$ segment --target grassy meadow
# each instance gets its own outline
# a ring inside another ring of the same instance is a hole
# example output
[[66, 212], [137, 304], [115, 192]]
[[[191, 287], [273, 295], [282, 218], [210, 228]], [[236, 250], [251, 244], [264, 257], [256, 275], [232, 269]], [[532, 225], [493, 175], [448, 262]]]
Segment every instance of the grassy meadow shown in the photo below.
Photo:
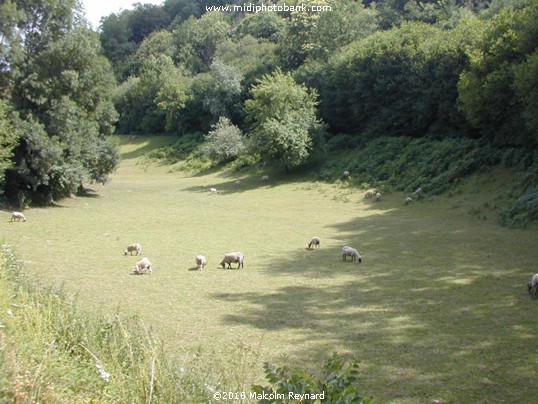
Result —
[[[498, 227], [490, 210], [503, 186], [514, 174], [500, 169], [474, 178], [450, 194], [404, 206], [404, 194], [386, 193], [379, 204], [362, 198], [364, 190], [348, 188], [343, 184], [323, 184], [308, 176], [289, 176], [272, 171], [270, 183], [259, 182], [264, 170], [252, 167], [242, 171], [212, 171], [202, 174], [191, 174], [144, 160], [144, 153], [170, 141], [166, 138], [121, 137], [122, 163], [107, 185], [94, 187], [86, 196], [60, 201], [56, 207], [27, 209], [27, 222], [10, 222], [10, 212], [2, 212], [0, 223], [2, 241], [13, 246], [24, 261], [27, 274], [46, 283], [62, 285], [65, 292], [77, 294], [80, 309], [98, 313], [119, 311], [139, 315], [165, 342], [170, 355], [182, 355], [200, 348], [235, 366], [243, 363], [248, 383], [263, 382], [262, 365], [263, 361], [309, 366], [335, 351], [353, 353], [361, 360], [361, 387], [379, 403], [470, 402], [527, 402], [535, 393], [533, 386], [538, 377], [538, 336], [536, 324], [538, 302], [527, 297], [526, 284], [538, 269], [538, 231], [534, 228], [523, 230]], [[153, 275], [131, 275], [137, 257], [122, 255], [127, 243], [141, 242], [144, 254], [154, 263]], [[218, 265], [225, 253], [239, 250], [246, 254], [244, 269], [223, 269]], [[362, 264], [343, 263], [339, 252], [343, 245], [355, 246], [364, 258]], [[198, 253], [207, 256], [208, 268], [197, 272], [193, 259]], [[305, 248], [312, 235], [321, 237], [321, 249], [309, 251]], [[221, 193], [209, 194], [209, 188], [216, 187]], [[232, 186], [240, 178], [243, 187]]]

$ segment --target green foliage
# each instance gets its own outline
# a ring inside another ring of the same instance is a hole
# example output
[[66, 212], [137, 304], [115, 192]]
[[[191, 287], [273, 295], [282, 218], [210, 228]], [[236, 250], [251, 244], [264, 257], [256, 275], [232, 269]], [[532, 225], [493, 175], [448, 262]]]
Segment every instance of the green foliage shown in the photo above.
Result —
[[18, 140], [18, 134], [13, 124], [11, 117], [12, 109], [10, 104], [4, 100], [0, 100], [0, 189], [2, 189], [4, 182], [4, 172], [13, 165], [12, 160], [13, 152]]
[[322, 167], [321, 171], [324, 175], [323, 179], [338, 179], [344, 169], [354, 173], [353, 180], [356, 184], [367, 183], [388, 189], [409, 192], [413, 191], [420, 186], [430, 195], [442, 193], [450, 189], [470, 175], [500, 162], [501, 154], [498, 150], [486, 145], [481, 145], [478, 141], [467, 139], [445, 139], [439, 141], [401, 137], [381, 137], [373, 140], [357, 150], [351, 157], [341, 160], [339, 164], [331, 163], [326, 167]]
[[245, 357], [251, 353], [246, 346], [233, 347], [231, 357], [224, 363], [232, 363], [239, 368], [231, 369], [214, 359], [211, 352], [197, 351], [179, 360], [172, 359], [161, 343], [138, 317], [118, 314], [105, 315], [90, 315], [79, 312], [74, 298], [52, 286], [43, 286], [27, 278], [24, 273], [22, 262], [9, 246], [3, 245], [0, 254], [0, 300], [8, 310], [0, 315], [0, 339], [2, 346], [0, 353], [0, 401], [49, 402], [209, 402], [212, 398], [212, 390], [241, 389], [246, 366]]
[[218, 162], [225, 162], [235, 158], [245, 149], [246, 142], [241, 130], [237, 127], [226, 117], [221, 117], [217, 123], [212, 126], [212, 130], [205, 136], [205, 142], [204, 153], [210, 158]]
[[[334, 353], [323, 362], [321, 368], [313, 371], [299, 368], [279, 367], [268, 363], [264, 364], [266, 379], [270, 384], [266, 386], [257, 385], [253, 386], [253, 391], [259, 395], [272, 398], [259, 400], [260, 403], [269, 403], [294, 402], [295, 400], [289, 398], [291, 394], [323, 395], [323, 399], [302, 399], [300, 403], [318, 403], [318, 402], [339, 404], [354, 403], [368, 403], [371, 399], [363, 397], [358, 387], [359, 373], [358, 368], [359, 364], [354, 358]], [[285, 397], [283, 401], [278, 395]]]
[[514, 227], [525, 227], [532, 222], [538, 222], [538, 186], [537, 186], [527, 192], [522, 196], [511, 206], [500, 213], [499, 218], [499, 222], [505, 226]]
[[271, 42], [278, 43], [281, 39], [282, 33], [287, 25], [285, 19], [281, 17], [276, 13], [267, 11], [268, 12], [262, 12], [247, 14], [240, 22], [236, 28], [235, 31], [238, 37], [243, 37], [248, 35], [258, 39], [263, 39]]
[[535, 23], [538, 18], [538, 4], [530, 1], [528, 6], [520, 10], [505, 8], [487, 21], [475, 20], [471, 26], [474, 40], [467, 52], [470, 61], [469, 67], [462, 72], [459, 88], [459, 99], [462, 109], [470, 123], [478, 130], [481, 135], [498, 145], [519, 146], [528, 146], [536, 141], [536, 116], [538, 112], [536, 100], [536, 58], [533, 54], [538, 43], [538, 30]]
[[431, 134], [444, 136], [448, 133], [464, 127], [463, 117], [457, 107], [457, 81], [464, 66], [462, 44], [464, 38], [454, 33], [447, 35], [443, 30], [421, 23], [407, 23], [389, 31], [377, 32], [342, 49], [328, 66], [328, 77], [320, 83], [321, 115], [335, 130], [347, 133], [364, 133], [390, 135], [421, 136]]
[[206, 13], [199, 19], [192, 17], [178, 26], [173, 32], [178, 51], [178, 59], [187, 66], [193, 73], [197, 73], [201, 71], [206, 71], [212, 60], [216, 50], [217, 44], [225, 40], [231, 36], [231, 25], [224, 13], [214, 11]]
[[313, 144], [314, 139], [322, 127], [316, 116], [317, 96], [315, 92], [302, 85], [297, 84], [290, 75], [277, 70], [274, 74], [265, 76], [251, 89], [252, 99], [246, 101], [247, 114], [252, 123], [252, 148], [261, 154], [272, 159], [277, 159], [288, 169], [302, 165], [306, 162]]

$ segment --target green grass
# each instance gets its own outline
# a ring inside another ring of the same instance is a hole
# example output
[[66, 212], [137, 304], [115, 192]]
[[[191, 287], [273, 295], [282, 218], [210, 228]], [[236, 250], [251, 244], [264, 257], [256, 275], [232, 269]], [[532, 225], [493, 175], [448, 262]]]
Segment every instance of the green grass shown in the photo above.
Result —
[[[355, 353], [361, 362], [361, 387], [378, 402], [421, 403], [436, 400], [443, 402], [525, 402], [536, 393], [531, 386], [538, 377], [537, 302], [528, 298], [525, 285], [536, 270], [538, 234], [535, 228], [524, 230], [500, 228], [487, 213], [497, 202], [499, 191], [514, 175], [506, 170], [480, 175], [447, 197], [429, 197], [405, 207], [402, 193], [385, 194], [382, 202], [375, 203], [362, 199], [363, 191], [275, 173], [269, 183], [261, 184], [259, 168], [244, 172], [189, 174], [141, 158], [145, 152], [172, 141], [166, 138], [121, 138], [122, 163], [107, 186], [96, 186], [88, 196], [65, 200], [56, 207], [25, 210], [28, 222], [11, 222], [8, 211], [0, 217], [3, 241], [15, 247], [30, 277], [49, 283], [61, 285], [66, 292], [77, 294], [80, 309], [94, 312], [138, 314], [165, 343], [165, 349], [177, 356], [199, 347], [225, 359], [237, 345], [249, 345], [257, 361], [254, 375], [245, 370], [252, 382], [261, 382], [263, 361], [309, 365], [336, 350]], [[141, 242], [144, 254], [155, 264], [152, 276], [130, 275], [137, 258], [122, 255], [126, 244]], [[241, 249], [245, 254], [245, 269], [224, 270], [218, 265], [224, 253]], [[356, 246], [363, 256], [363, 264], [342, 263], [339, 252], [343, 245]], [[194, 270], [194, 255], [203, 253], [208, 259], [208, 268], [201, 272]], [[307, 252], [306, 245], [314, 234], [322, 238], [321, 249]], [[238, 177], [244, 184], [239, 190], [232, 185]], [[210, 186], [222, 191], [217, 196], [208, 192]]]

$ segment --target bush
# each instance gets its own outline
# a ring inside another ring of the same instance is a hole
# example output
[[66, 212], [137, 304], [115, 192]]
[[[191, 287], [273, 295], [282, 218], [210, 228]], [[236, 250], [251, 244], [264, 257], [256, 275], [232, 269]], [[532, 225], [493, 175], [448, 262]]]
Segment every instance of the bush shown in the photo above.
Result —
[[331, 403], [368, 403], [371, 399], [363, 398], [357, 385], [358, 379], [358, 362], [353, 358], [334, 353], [322, 363], [321, 369], [314, 371], [310, 371], [298, 368], [280, 367], [267, 363], [264, 364], [265, 373], [270, 385], [266, 386], [256, 385], [252, 387], [258, 398], [260, 403], [270, 403], [293, 402], [293, 397], [301, 397], [300, 403], [312, 403], [316, 402]]
[[234, 125], [232, 123], [228, 118], [221, 117], [217, 123], [212, 126], [212, 130], [205, 136], [205, 145], [203, 149], [204, 153], [210, 158], [219, 163], [227, 162], [233, 159], [245, 149], [245, 139], [240, 129]]

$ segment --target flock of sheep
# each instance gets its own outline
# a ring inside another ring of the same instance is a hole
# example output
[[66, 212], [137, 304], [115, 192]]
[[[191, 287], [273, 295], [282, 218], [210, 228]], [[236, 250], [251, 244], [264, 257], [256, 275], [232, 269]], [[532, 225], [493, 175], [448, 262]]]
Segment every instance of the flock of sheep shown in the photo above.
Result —
[[[220, 264], [224, 269], [227, 264], [230, 269], [232, 263], [238, 263], [237, 268], [243, 268], [245, 255], [241, 252], [226, 253]], [[147, 257], [143, 257], [140, 261], [136, 262], [133, 271], [134, 274], [151, 274], [153, 269], [153, 265]], [[355, 248], [348, 246], [344, 246], [341, 251], [343, 262], [347, 261], [348, 256], [351, 260], [351, 262], [362, 263], [362, 257]], [[531, 280], [527, 285], [529, 294], [538, 298], [538, 273], [532, 276]], [[123, 255], [142, 255], [142, 246], [138, 243], [134, 243], [127, 246]], [[365, 192], [364, 198], [373, 198], [377, 202], [382, 201], [382, 194], [374, 188]], [[204, 255], [197, 255], [195, 258], [195, 263], [198, 270], [206, 269], [207, 261]], [[26, 222], [26, 217], [22, 212], [14, 211], [11, 216], [11, 221]], [[319, 248], [321, 243], [320, 238], [315, 235], [308, 244], [308, 249]], [[424, 190], [420, 187], [413, 192], [413, 196], [420, 198]], [[413, 203], [413, 198], [409, 196], [404, 199], [405, 204]], [[261, 178], [262, 183], [269, 181], [269, 176], [265, 175]], [[343, 178], [349, 178], [350, 174], [347, 170], [343, 172]], [[220, 193], [216, 188], [210, 188], [210, 193]], [[236, 187], [241, 187], [241, 181], [237, 180], [234, 185]]]
[[[244, 268], [244, 261], [245, 255], [241, 252], [231, 252], [226, 254], [225, 254], [220, 264], [224, 268], [232, 268], [231, 263], [238, 263], [237, 269]], [[153, 269], [153, 265], [147, 257], [143, 257], [140, 261], [136, 262], [134, 268], [133, 273], [138, 275], [147, 274], [151, 274]], [[347, 261], [348, 256], [351, 260], [351, 262], [360, 263], [362, 262], [362, 257], [356, 249], [349, 246], [344, 246], [341, 251], [343, 262]], [[124, 251], [124, 255], [142, 255], [142, 246], [138, 243], [134, 243], [128, 245]], [[200, 271], [206, 268], [207, 264], [207, 258], [203, 255], [196, 255], [195, 260], [196, 267]], [[308, 244], [308, 249], [319, 249], [321, 242], [320, 237], [314, 236]]]
[[[230, 264], [235, 263], [239, 264], [237, 268], [244, 268], [244, 254], [241, 252], [232, 252], [226, 254], [220, 264], [224, 269], [227, 263], [228, 268], [232, 268]], [[145, 274], [151, 274], [153, 269], [153, 265], [147, 257], [143, 257], [140, 261], [136, 262], [133, 273], [138, 275]], [[136, 256], [142, 255], [142, 246], [138, 243], [134, 243], [128, 245], [124, 251], [124, 256], [129, 254], [132, 256], [134, 252]], [[207, 264], [206, 256], [198, 255], [195, 258], [195, 262], [198, 270], [202, 270], [206, 268]]]

